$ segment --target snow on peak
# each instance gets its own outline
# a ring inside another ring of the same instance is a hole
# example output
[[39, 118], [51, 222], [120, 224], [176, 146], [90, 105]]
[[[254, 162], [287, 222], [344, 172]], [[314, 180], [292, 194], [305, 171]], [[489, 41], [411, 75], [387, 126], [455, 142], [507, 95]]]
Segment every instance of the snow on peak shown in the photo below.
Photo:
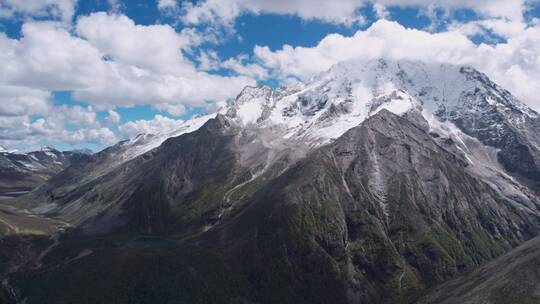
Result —
[[169, 138], [196, 131], [210, 119], [215, 117], [216, 113], [212, 114], [196, 116], [182, 123], [178, 129], [170, 133], [156, 134], [139, 134], [133, 138], [122, 142], [118, 144], [119, 148], [119, 151], [115, 158], [117, 164], [125, 162], [145, 153], [160, 146], [163, 142]]
[[418, 102], [410, 96], [404, 91], [399, 90], [397, 91], [392, 91], [391, 93], [378, 96], [374, 98], [370, 106], [370, 116], [375, 114], [384, 109], [386, 109], [393, 113], [398, 115], [402, 115], [414, 109], [418, 106]]
[[[538, 117], [537, 113], [522, 104], [508, 92], [489, 80], [487, 76], [470, 67], [400, 60], [396, 61], [378, 59], [367, 62], [359, 62], [351, 61], [339, 63], [305, 83], [289, 88], [272, 88], [268, 86], [246, 86], [231, 104], [218, 112], [243, 127], [252, 130], [266, 129], [272, 132], [274, 137], [282, 141], [298, 141], [312, 147], [323, 145], [339, 137], [348, 130], [360, 124], [366, 119], [384, 109], [399, 115], [415, 112], [409, 117], [424, 118], [429, 125], [434, 117], [442, 121], [456, 121], [456, 115], [468, 115], [475, 111], [501, 111], [508, 121], [518, 124], [525, 114], [531, 117]], [[163, 134], [142, 134], [130, 140], [120, 143], [114, 158], [116, 163], [121, 163], [158, 147], [168, 138], [195, 131], [216, 115], [217, 113], [192, 118], [186, 121], [174, 132]]]
[[40, 151], [43, 152], [55, 152], [58, 151], [54, 148], [50, 146], [44, 145], [40, 147]]
[[226, 113], [227, 116], [236, 118], [244, 125], [257, 123], [258, 120], [263, 117], [263, 112], [272, 108], [273, 106], [273, 96], [275, 91], [271, 88], [267, 86], [254, 87], [252, 86], [246, 86], [237, 97], [233, 104], [229, 108]]
[[348, 130], [382, 109], [386, 109], [400, 116], [410, 111], [434, 113], [442, 120], [447, 119], [452, 115], [483, 109], [494, 109], [502, 112], [524, 114], [536, 118], [538, 114], [519, 102], [511, 94], [494, 83], [485, 75], [469, 66], [458, 66], [446, 64], [399, 60], [376, 59], [368, 62], [347, 61], [336, 64], [327, 71], [319, 74], [306, 83], [293, 89], [273, 89], [266, 86], [245, 88], [229, 108], [226, 115], [243, 125], [255, 127], [280, 126], [284, 131], [284, 138], [295, 138], [307, 140], [318, 146], [338, 137]]

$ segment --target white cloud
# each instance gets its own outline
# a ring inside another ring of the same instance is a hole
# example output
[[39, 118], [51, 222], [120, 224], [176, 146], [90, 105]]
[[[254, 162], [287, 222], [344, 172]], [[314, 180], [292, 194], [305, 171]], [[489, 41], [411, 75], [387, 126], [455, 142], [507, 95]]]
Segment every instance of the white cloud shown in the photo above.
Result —
[[457, 31], [467, 36], [481, 35], [487, 39], [492, 33], [503, 38], [509, 38], [522, 33], [527, 28], [527, 24], [521, 21], [515, 21], [503, 19], [486, 19], [482, 20], [477, 20], [464, 23], [460, 22], [454, 22], [449, 25], [449, 31]]
[[25, 115], [42, 114], [47, 113], [50, 107], [50, 101], [49, 103], [50, 93], [47, 91], [23, 87], [4, 85], [0, 85], [0, 116], [16, 116]]
[[61, 20], [67, 23], [69, 23], [73, 17], [77, 0], [2, 0], [0, 3], [0, 16], [5, 18], [12, 17], [19, 15], [24, 18], [27, 17], [50, 17]]
[[123, 2], [122, 4], [120, 0], [107, 0], [108, 3], [112, 12], [120, 12], [123, 7]]
[[27, 130], [29, 127], [29, 121], [27, 116], [0, 116], [0, 140], [3, 146], [9, 146], [9, 142], [15, 140], [24, 140], [28, 132], [22, 130]]
[[207, 0], [194, 4], [187, 2], [184, 3], [183, 8], [185, 13], [182, 18], [182, 21], [187, 24], [216, 23], [230, 26], [238, 16], [245, 12], [257, 14], [264, 13], [296, 15], [303, 19], [310, 20], [316, 19], [334, 23], [349, 24], [357, 22], [363, 22], [363, 18], [356, 10], [366, 4], [361, 1], [355, 0], [342, 0], [338, 2], [322, 0], [305, 1], [301, 0], [283, 1], [247, 0]]
[[108, 125], [115, 125], [120, 123], [121, 117], [119, 113], [113, 110], [109, 110], [108, 112], [108, 116], [106, 117], [105, 122]]
[[365, 0], [350, 0], [334, 1], [318, 0], [306, 1], [302, 0], [282, 1], [252, 0], [206, 0], [195, 3], [185, 2], [183, 6], [184, 13], [181, 19], [186, 24], [217, 24], [232, 27], [236, 18], [245, 13], [260, 14], [264, 13], [275, 14], [294, 15], [306, 20], [317, 20], [325, 22], [349, 25], [355, 23], [363, 23], [364, 19], [358, 10], [372, 4], [379, 18], [388, 17], [387, 7], [418, 7], [427, 13], [436, 9], [440, 9], [449, 12], [459, 9], [470, 9], [475, 11], [483, 17], [499, 17], [514, 20], [522, 20], [523, 12], [526, 7], [525, 0], [429, 0], [379, 0], [375, 1]]
[[119, 131], [121, 135], [125, 138], [130, 138], [142, 133], [151, 134], [158, 134], [169, 133], [178, 129], [182, 124], [184, 120], [180, 120], [172, 119], [161, 115], [157, 115], [151, 120], [141, 120], [131, 121], [119, 126]]
[[54, 23], [47, 22], [31, 23], [22, 25], [22, 38], [18, 40], [9, 38], [0, 33], [0, 46], [2, 50], [0, 54], [0, 82], [21, 86], [44, 89], [66, 90], [83, 87], [88, 83], [92, 82], [94, 78], [107, 72], [106, 63], [101, 61], [101, 54], [98, 50], [85, 40], [74, 37], [67, 31]]
[[70, 132], [64, 131], [65, 134], [61, 138], [58, 142], [63, 142], [71, 144], [91, 143], [95, 143], [99, 144], [108, 145], [116, 143], [118, 139], [114, 133], [109, 128], [101, 127], [103, 128], [85, 129], [80, 129], [74, 132]]
[[157, 0], [158, 9], [161, 10], [175, 10], [178, 6], [176, 0]]
[[431, 33], [414, 29], [406, 29], [395, 22], [380, 20], [364, 31], [360, 30], [350, 37], [343, 36], [339, 34], [331, 34], [322, 39], [316, 47], [294, 47], [286, 45], [280, 50], [272, 51], [267, 47], [255, 46], [254, 53], [264, 65], [278, 72], [281, 78], [295, 77], [303, 80], [329, 68], [337, 62], [352, 59], [363, 59], [368, 60], [380, 57], [401, 58], [406, 58], [415, 60], [448, 61], [459, 63], [467, 61], [468, 54], [462, 50], [475, 48], [474, 44], [466, 37], [456, 32]]
[[130, 19], [123, 15], [113, 15], [101, 12], [79, 18], [76, 29], [78, 34], [99, 50], [102, 54], [111, 56], [114, 61], [129, 64], [141, 68], [163, 73], [168, 73], [176, 75], [188, 75], [195, 72], [194, 66], [183, 58], [182, 50], [190, 46], [190, 38], [177, 33], [170, 25], [137, 25]]
[[136, 25], [126, 16], [97, 13], [80, 19], [76, 27], [79, 37], [73, 35], [65, 29], [54, 23], [44, 22], [25, 23], [22, 28], [22, 39], [11, 39], [0, 33], [0, 85], [5, 85], [37, 89], [46, 91], [61, 90], [72, 90], [75, 98], [86, 101], [100, 109], [110, 109], [116, 106], [128, 106], [138, 104], [150, 104], [156, 107], [174, 109], [174, 113], [179, 113], [178, 109], [188, 107], [207, 107], [209, 102], [221, 101], [235, 96], [246, 85], [255, 84], [251, 77], [239, 76], [224, 77], [197, 70], [193, 63], [184, 58], [182, 52], [192, 46], [194, 34], [189, 31], [177, 33], [169, 25], [158, 25], [146, 26]]
[[[96, 114], [91, 107], [71, 106], [64, 105], [60, 106], [51, 106], [48, 112], [41, 117], [33, 120], [29, 115], [5, 116], [0, 116], [0, 145], [7, 146], [18, 144], [34, 145], [38, 142], [45, 141], [52, 144], [57, 143], [93, 143], [105, 145], [111, 144], [117, 141], [116, 135], [109, 129], [102, 126], [96, 119]], [[68, 130], [68, 125], [72, 126], [73, 130]]]
[[460, 9], [471, 9], [485, 17], [502, 17], [517, 20], [521, 20], [523, 16], [523, 12], [526, 6], [526, 0], [476, 0], [472, 1], [468, 0], [379, 0], [374, 2], [381, 4], [387, 7], [396, 6], [400, 7], [409, 6], [414, 6], [428, 8], [428, 9], [439, 8], [449, 11]]
[[239, 75], [245, 76], [257, 79], [265, 79], [269, 77], [266, 69], [260, 65], [252, 62], [247, 54], [242, 54], [235, 57], [232, 57], [224, 61], [221, 61], [216, 51], [201, 51], [198, 58], [199, 64], [199, 69], [205, 71], [215, 71], [221, 69], [229, 70]]
[[96, 113], [91, 106], [84, 107], [76, 105], [76, 106], [61, 105], [53, 108], [50, 112], [46, 117], [47, 121], [62, 125], [69, 124], [77, 126], [90, 127], [99, 125], [96, 119]]
[[386, 6], [380, 3], [374, 3], [373, 5], [373, 9], [377, 18], [382, 19], [387, 19], [390, 15], [389, 11], [387, 10]]
[[239, 75], [243, 75], [257, 79], [265, 79], [268, 77], [267, 70], [258, 64], [254, 63], [248, 63], [248, 57], [244, 55], [240, 55], [235, 58], [231, 58], [221, 63], [220, 67], [233, 71]]
[[537, 110], [540, 110], [540, 83], [536, 80], [540, 79], [540, 27], [529, 27], [513, 34], [506, 42], [493, 45], [482, 44], [476, 45], [463, 34], [457, 31], [433, 33], [412, 29], [408, 29], [395, 22], [380, 20], [364, 31], [359, 31], [349, 38], [338, 34], [328, 35], [312, 48], [286, 46], [279, 50], [272, 51], [267, 47], [257, 46], [254, 50], [255, 55], [262, 64], [271, 70], [276, 77], [283, 79], [295, 78], [305, 80], [343, 60], [368, 60], [381, 57], [393, 59], [405, 59], [456, 64], [468, 64], [474, 66]]
[[210, 50], [206, 51], [200, 51], [200, 54], [198, 58], [199, 64], [199, 69], [203, 71], [208, 71], [215, 70], [219, 69], [220, 61], [219, 57], [216, 51]]

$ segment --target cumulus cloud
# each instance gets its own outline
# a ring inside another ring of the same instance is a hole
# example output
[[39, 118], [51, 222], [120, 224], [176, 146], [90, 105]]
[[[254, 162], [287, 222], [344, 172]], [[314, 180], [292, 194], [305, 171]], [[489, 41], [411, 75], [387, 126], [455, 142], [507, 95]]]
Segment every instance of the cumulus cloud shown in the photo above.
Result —
[[0, 85], [0, 116], [13, 116], [24, 115], [43, 114], [47, 113], [50, 108], [50, 101], [49, 103], [50, 93], [47, 91], [23, 87], [7, 85]]
[[119, 140], [114, 133], [114, 132], [107, 128], [103, 127], [102, 128], [88, 129], [80, 129], [74, 132], [69, 132], [65, 131], [62, 133], [65, 133], [58, 142], [63, 142], [71, 144], [92, 143], [102, 144], [107, 145], [113, 144]]
[[255, 63], [249, 63], [247, 55], [241, 55], [234, 58], [230, 58], [220, 64], [220, 67], [236, 72], [238, 75], [242, 75], [258, 79], [265, 79], [268, 77], [267, 70], [259, 64]]
[[4, 116], [0, 115], [0, 145], [7, 146], [15, 144], [20, 144], [35, 145], [36, 142], [46, 141], [50, 143], [69, 143], [73, 144], [84, 143], [93, 143], [105, 145], [111, 144], [117, 141], [117, 137], [109, 128], [102, 126], [100, 122], [96, 119], [96, 114], [91, 107], [71, 106], [64, 105], [60, 106], [50, 106], [49, 111], [42, 116], [32, 118], [32, 115], [18, 115]]
[[408, 7], [415, 6], [429, 9], [438, 8], [448, 11], [459, 9], [470, 9], [485, 17], [501, 17], [516, 20], [521, 20], [523, 16], [523, 12], [526, 7], [526, 0], [477, 0], [473, 1], [467, 0], [378, 0], [372, 2], [389, 7]]
[[157, 0], [158, 9], [161, 10], [173, 10], [177, 9], [178, 5], [176, 1], [177, 0]]
[[152, 120], [141, 120], [131, 121], [119, 126], [119, 131], [122, 137], [126, 138], [130, 138], [142, 133], [149, 134], [164, 134], [172, 132], [176, 130], [183, 124], [183, 120], [179, 120], [173, 119], [160, 115], [156, 115]]
[[404, 59], [446, 63], [462, 65], [472, 65], [489, 75], [492, 79], [511, 91], [519, 98], [540, 111], [540, 85], [537, 80], [540, 79], [540, 26], [529, 27], [515, 33], [505, 42], [493, 45], [482, 44], [476, 45], [465, 35], [458, 31], [435, 33], [406, 28], [395, 22], [380, 20], [365, 30], [360, 30], [350, 37], [337, 34], [328, 35], [313, 47], [294, 47], [286, 45], [281, 49], [273, 51], [266, 47], [257, 46], [254, 50], [255, 55], [262, 64], [271, 70], [274, 76], [283, 79], [296, 79], [305, 80], [329, 68], [335, 63], [345, 60], [363, 61], [381, 57], [392, 59]]
[[198, 60], [199, 62], [199, 69], [206, 71], [215, 71], [221, 69], [225, 69], [233, 72], [239, 75], [250, 77], [256, 79], [265, 79], [269, 77], [266, 69], [257, 63], [254, 63], [247, 54], [241, 54], [235, 57], [232, 57], [224, 61], [220, 59], [216, 51], [206, 51], [200, 53]]
[[[175, 115], [183, 114], [187, 108], [196, 107], [211, 109], [236, 95], [244, 86], [255, 84], [255, 77], [263, 73], [247, 63], [245, 69], [237, 62], [229, 62], [231, 72], [227, 77], [199, 69], [186, 55], [192, 53], [194, 48], [210, 38], [205, 37], [195, 28], [186, 28], [178, 32], [171, 25], [138, 25], [127, 16], [115, 13], [100, 12], [80, 17], [69, 27], [58, 21], [27, 21], [21, 26], [20, 38], [11, 38], [0, 32], [0, 117], [9, 116], [13, 117], [11, 126], [5, 122], [2, 133], [3, 140], [34, 140], [47, 136], [52, 141], [63, 138], [68, 142], [75, 142], [87, 138], [95, 142], [99, 137], [94, 134], [102, 134], [104, 143], [112, 138], [96, 119], [96, 111], [109, 111], [108, 116], [102, 123], [109, 126], [119, 123], [119, 117], [114, 108], [146, 104]], [[75, 4], [75, 0], [10, 1], [0, 3], [3, 16], [14, 15], [39, 16], [46, 11], [50, 13], [57, 9], [56, 18], [72, 19], [73, 11], [68, 4]], [[52, 91], [70, 91], [74, 99], [88, 103], [88, 107], [71, 106], [67, 107], [53, 105], [51, 99]], [[67, 131], [61, 128], [68, 125], [84, 127], [87, 131]], [[172, 5], [164, 1], [163, 6]], [[20, 127], [16, 131], [12, 126]]]
[[449, 13], [458, 9], [470, 9], [485, 17], [499, 17], [514, 20], [522, 20], [523, 12], [526, 7], [526, 0], [429, 0], [344, 0], [337, 2], [321, 0], [305, 1], [301, 0], [285, 1], [245, 0], [204, 0], [196, 3], [184, 2], [182, 20], [186, 24], [218, 24], [228, 26], [232, 26], [236, 18], [245, 13], [260, 14], [264, 13], [294, 15], [306, 20], [317, 20], [325, 22], [349, 25], [364, 22], [364, 18], [359, 10], [371, 4], [379, 17], [388, 17], [387, 7], [420, 7], [426, 14], [438, 8]]
[[85, 127], [97, 126], [96, 113], [91, 106], [84, 107], [76, 105], [76, 106], [61, 105], [55, 107], [47, 116], [47, 120], [55, 123], [56, 124], [61, 124], [63, 125], [68, 124]]
[[113, 110], [109, 110], [108, 112], [108, 116], [106, 117], [105, 122], [108, 125], [116, 125], [120, 123], [121, 117], [119, 113]]
[[79, 18], [76, 29], [77, 33], [106, 56], [117, 62], [121, 62], [152, 71], [177, 75], [189, 75], [195, 72], [193, 65], [184, 59], [181, 51], [191, 45], [190, 37], [177, 33], [170, 25], [135, 25], [134, 21], [124, 15], [113, 15], [101, 12]]
[[[17, 87], [11, 91], [4, 86], [0, 86], [0, 117], [0, 142], [7, 147], [13, 144], [34, 144], [41, 141], [46, 141], [50, 143], [84, 143], [111, 144], [116, 140], [109, 131], [101, 126], [96, 117], [96, 113], [92, 107], [72, 106], [65, 105], [55, 106], [49, 100], [50, 92]], [[103, 136], [94, 136], [97, 132]], [[14, 94], [5, 94], [10, 92]]]
[[527, 24], [521, 21], [515, 21], [504, 19], [485, 19], [481, 20], [476, 20], [463, 23], [464, 22], [454, 22], [449, 25], [449, 31], [457, 31], [467, 36], [471, 36], [480, 35], [484, 37], [488, 40], [490, 35], [494, 35], [498, 37], [506, 39], [521, 34], [528, 26]]
[[356, 10], [364, 5], [363, 1], [353, 0], [343, 0], [338, 3], [324, 0], [302, 1], [304, 0], [282, 1], [244, 0], [206, 0], [194, 4], [187, 2], [184, 3], [183, 8], [185, 13], [182, 18], [182, 21], [187, 24], [215, 23], [228, 24], [232, 24], [237, 17], [245, 12], [257, 14], [264, 13], [296, 15], [303, 19], [310, 20], [316, 19], [334, 23], [349, 24], [359, 22], [363, 22], [363, 17]]
[[0, 17], [6, 18], [9, 17], [17, 17], [19, 16], [23, 18], [32, 17], [50, 17], [61, 20], [65, 22], [70, 22], [74, 14], [76, 2], [76, 0], [4, 0], [0, 2]]
[[182, 51], [192, 45], [191, 34], [176, 33], [172, 27], [164, 25], [140, 26], [125, 16], [97, 13], [80, 19], [75, 29], [80, 36], [74, 36], [70, 32], [54, 23], [46, 22], [26, 23], [22, 26], [22, 39], [11, 39], [0, 33], [0, 47], [3, 51], [0, 55], [0, 84], [44, 90], [72, 90], [74, 97], [102, 109], [141, 104], [150, 104], [157, 107], [176, 109], [188, 107], [204, 107], [210, 102], [215, 102], [233, 97], [246, 85], [255, 83], [254, 79], [246, 76], [220, 76], [197, 70], [193, 63], [183, 58]]
[[462, 51], [474, 49], [475, 45], [465, 36], [456, 32], [445, 32], [432, 34], [428, 32], [414, 29], [407, 29], [396, 22], [380, 20], [364, 31], [361, 30], [349, 37], [338, 34], [331, 34], [322, 39], [315, 47], [295, 47], [285, 44], [282, 49], [272, 51], [267, 47], [256, 46], [254, 50], [255, 56], [266, 66], [272, 69], [281, 78], [295, 77], [304, 80], [320, 72], [328, 69], [337, 62], [352, 59], [359, 60], [363, 59], [368, 60], [380, 57], [386, 57], [398, 59], [404, 58], [416, 60], [441, 61], [459, 63], [469, 61], [470, 53]]

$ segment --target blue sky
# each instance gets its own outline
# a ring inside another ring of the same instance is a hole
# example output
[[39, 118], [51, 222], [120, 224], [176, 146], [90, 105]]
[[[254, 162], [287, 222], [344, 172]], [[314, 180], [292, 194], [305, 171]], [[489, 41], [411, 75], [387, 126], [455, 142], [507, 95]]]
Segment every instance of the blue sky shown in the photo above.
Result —
[[27, 1], [0, 0], [0, 51], [8, 55], [0, 56], [0, 87], [0, 144], [10, 149], [27, 150], [48, 144], [60, 149], [87, 148], [98, 150], [140, 132], [169, 132], [192, 116], [212, 112], [225, 105], [247, 84], [285, 85], [291, 82], [303, 81], [343, 59], [361, 60], [379, 56], [475, 65], [537, 110], [539, 104], [529, 96], [540, 92], [540, 88], [532, 81], [540, 75], [539, 58], [540, 6], [537, 0], [451, 1], [395, 0], [375, 1], [345, 0], [330, 4], [326, 1], [203, 0], [199, 1], [149, 0], [84, 0]]

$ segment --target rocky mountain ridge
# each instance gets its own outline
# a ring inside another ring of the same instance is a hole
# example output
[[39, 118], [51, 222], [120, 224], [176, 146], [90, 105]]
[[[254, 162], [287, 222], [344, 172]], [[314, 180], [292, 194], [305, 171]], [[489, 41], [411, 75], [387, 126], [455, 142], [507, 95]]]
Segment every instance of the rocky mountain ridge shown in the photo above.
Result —
[[43, 183], [51, 177], [69, 166], [85, 159], [90, 154], [85, 151], [66, 151], [62, 152], [50, 147], [45, 146], [38, 151], [34, 151], [25, 153], [17, 152], [10, 152], [4, 149], [0, 153], [0, 193], [23, 191], [28, 191], [33, 189]]

